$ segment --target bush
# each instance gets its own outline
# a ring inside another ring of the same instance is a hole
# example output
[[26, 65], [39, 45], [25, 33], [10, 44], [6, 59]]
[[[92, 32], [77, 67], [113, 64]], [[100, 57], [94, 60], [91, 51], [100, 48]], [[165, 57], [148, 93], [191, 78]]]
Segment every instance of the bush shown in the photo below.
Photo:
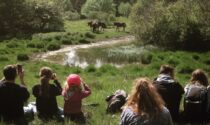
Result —
[[33, 43], [28, 43], [27, 46], [29, 48], [36, 48], [36, 45]]
[[8, 57], [2, 56], [0, 57], [0, 61], [9, 61]]
[[131, 11], [131, 5], [128, 3], [121, 3], [118, 9], [119, 13], [124, 16], [127, 17], [129, 17], [129, 15]]
[[84, 44], [90, 43], [90, 41], [85, 39], [86, 38], [82, 38], [77, 42]]
[[209, 18], [203, 13], [210, 14], [207, 8], [209, 9], [210, 1], [206, 2], [198, 1], [199, 0], [192, 1], [178, 0], [178, 1], [168, 4], [162, 1], [139, 1], [135, 6], [132, 11], [131, 19], [133, 32], [134, 32], [138, 41], [141, 41], [141, 44], [153, 44], [160, 47], [170, 49], [175, 49], [194, 50], [199, 51], [208, 50], [210, 47], [210, 45], [207, 45], [206, 38], [210, 38], [209, 32], [209, 28], [210, 20], [204, 22], [204, 18]]
[[18, 44], [13, 42], [11, 42], [6, 45], [8, 48], [14, 48], [18, 47]]
[[44, 43], [36, 43], [36, 48], [39, 48], [40, 49], [45, 47]]
[[17, 56], [17, 60], [20, 61], [25, 61], [29, 60], [29, 56], [26, 54], [18, 54]]
[[55, 43], [50, 43], [49, 45], [48, 43], [47, 50], [50, 50], [51, 51], [60, 49], [61, 47], [59, 44]]
[[72, 44], [72, 40], [67, 38], [62, 38], [61, 40], [62, 44], [67, 45], [71, 45]]
[[89, 38], [94, 39], [95, 37], [95, 35], [89, 32], [86, 32], [85, 35], [88, 39]]
[[95, 66], [94, 65], [90, 65], [84, 69], [86, 70], [84, 71], [89, 72], [95, 72], [96, 70]]
[[80, 14], [77, 12], [68, 11], [64, 13], [64, 19], [71, 20], [79, 20], [80, 18]]
[[150, 64], [152, 60], [153, 56], [152, 54], [146, 53], [143, 55], [142, 55], [141, 59], [141, 63], [144, 64]]

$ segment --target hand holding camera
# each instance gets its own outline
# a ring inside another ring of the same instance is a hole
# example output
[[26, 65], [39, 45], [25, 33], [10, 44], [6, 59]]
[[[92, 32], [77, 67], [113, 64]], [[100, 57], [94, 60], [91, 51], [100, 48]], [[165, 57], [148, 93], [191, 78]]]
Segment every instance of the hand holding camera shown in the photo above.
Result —
[[24, 78], [23, 80], [24, 76], [24, 72], [23, 67], [21, 64], [17, 64], [16, 66], [17, 70], [17, 74], [18, 74], [22, 85], [25, 85]]
[[53, 80], [57, 80], [57, 76], [55, 72], [54, 74], [53, 72], [51, 80], [52, 79]]

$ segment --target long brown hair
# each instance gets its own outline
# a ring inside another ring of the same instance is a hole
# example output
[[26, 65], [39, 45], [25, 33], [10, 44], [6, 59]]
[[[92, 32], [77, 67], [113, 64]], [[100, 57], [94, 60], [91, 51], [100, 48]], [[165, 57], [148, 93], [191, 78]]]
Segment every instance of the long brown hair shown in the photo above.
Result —
[[197, 82], [201, 84], [201, 85], [208, 86], [209, 82], [208, 84], [208, 78], [206, 74], [203, 70], [199, 69], [197, 69], [193, 71], [192, 74], [190, 81], [191, 85], [192, 84], [198, 83]]
[[53, 72], [52, 72], [51, 68], [47, 67], [42, 67], [40, 70], [39, 76], [40, 76], [41, 87], [39, 92], [40, 96], [48, 97], [49, 95], [49, 82], [52, 77]]
[[132, 108], [134, 112], [141, 116], [145, 116], [150, 119], [152, 119], [158, 115], [162, 110], [164, 105], [164, 103], [154, 86], [153, 87], [152, 81], [147, 78], [140, 78], [136, 80], [135, 79], [131, 93], [129, 97], [126, 105]]

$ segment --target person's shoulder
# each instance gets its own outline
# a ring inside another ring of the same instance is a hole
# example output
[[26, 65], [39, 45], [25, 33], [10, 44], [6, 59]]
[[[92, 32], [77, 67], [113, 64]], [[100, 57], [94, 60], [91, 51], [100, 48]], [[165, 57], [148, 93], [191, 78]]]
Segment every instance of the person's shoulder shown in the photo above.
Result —
[[39, 84], [35, 84], [32, 88], [33, 90], [36, 89], [40, 88], [41, 85]]

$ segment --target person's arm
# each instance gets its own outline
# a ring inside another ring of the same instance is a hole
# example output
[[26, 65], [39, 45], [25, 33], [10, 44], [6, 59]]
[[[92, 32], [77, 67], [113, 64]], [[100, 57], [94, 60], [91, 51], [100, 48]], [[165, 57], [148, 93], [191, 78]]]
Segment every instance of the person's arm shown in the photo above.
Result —
[[82, 85], [83, 83], [84, 91], [82, 93], [82, 98], [84, 98], [90, 95], [91, 93], [91, 89], [87, 86], [88, 85], [83, 82]]
[[54, 72], [52, 79], [53, 81], [54, 79], [55, 87], [55, 95], [61, 95], [62, 91], [61, 83], [59, 81], [56, 74]]

